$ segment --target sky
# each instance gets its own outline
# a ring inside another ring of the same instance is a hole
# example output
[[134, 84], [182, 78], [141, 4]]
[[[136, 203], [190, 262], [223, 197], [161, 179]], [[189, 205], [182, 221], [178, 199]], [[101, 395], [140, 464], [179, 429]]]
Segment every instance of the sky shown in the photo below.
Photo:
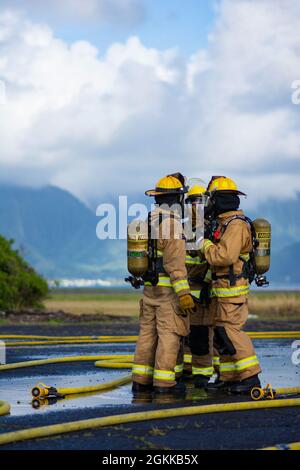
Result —
[[208, 181], [213, 174], [227, 175], [235, 179], [242, 190], [247, 192], [250, 204], [256, 204], [267, 198], [291, 198], [299, 189], [300, 163], [300, 106], [292, 103], [293, 83], [300, 78], [300, 36], [299, 32], [300, 2], [296, 0], [162, 0], [22, 0], [0, 0], [0, 183], [19, 184], [33, 186], [52, 184], [68, 190], [89, 204], [120, 194], [141, 194], [165, 174], [181, 170], [187, 177], [199, 177]]

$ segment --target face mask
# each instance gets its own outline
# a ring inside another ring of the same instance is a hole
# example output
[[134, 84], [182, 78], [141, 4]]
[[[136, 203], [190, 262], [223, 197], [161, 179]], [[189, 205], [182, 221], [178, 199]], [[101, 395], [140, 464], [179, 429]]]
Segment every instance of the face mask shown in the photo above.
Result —
[[217, 193], [216, 194], [214, 198], [214, 211], [216, 216], [220, 215], [220, 214], [232, 211], [234, 211], [238, 210], [240, 203], [240, 198], [235, 194], [231, 193], [227, 193], [224, 191]]
[[207, 203], [207, 204], [204, 209], [204, 218], [208, 220], [209, 219], [214, 215], [215, 205], [214, 197], [210, 197]]

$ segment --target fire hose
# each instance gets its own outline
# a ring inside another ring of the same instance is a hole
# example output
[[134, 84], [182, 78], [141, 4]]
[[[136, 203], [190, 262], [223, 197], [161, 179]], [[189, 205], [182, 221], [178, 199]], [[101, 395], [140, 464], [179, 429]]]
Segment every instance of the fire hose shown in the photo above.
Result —
[[168, 418], [206, 414], [259, 409], [274, 408], [293, 407], [300, 406], [300, 398], [296, 399], [288, 399], [265, 401], [259, 401], [223, 404], [205, 405], [175, 408], [122, 414], [76, 421], [46, 426], [32, 428], [0, 434], [0, 445], [33, 439], [42, 438], [79, 431], [95, 429], [129, 423]]
[[[53, 345], [72, 344], [86, 344], [115, 343], [133, 343], [137, 341], [138, 336], [133, 335], [125, 336], [120, 335], [118, 336], [51, 336], [29, 335], [0, 335], [0, 339], [5, 340], [18, 340], [16, 341], [6, 341], [6, 347], [27, 346]], [[264, 332], [247, 332], [250, 338], [255, 339], [300, 339], [300, 331], [269, 331]], [[23, 341], [25, 340], [31, 340], [29, 341]]]
[[10, 413], [10, 406], [7, 402], [0, 400], [0, 416], [2, 416]]
[[[62, 434], [89, 429], [94, 429], [121, 424], [166, 418], [224, 412], [271, 408], [293, 407], [300, 406], [300, 398], [289, 398], [277, 399], [278, 394], [300, 394], [300, 387], [272, 389], [268, 384], [264, 389], [257, 388], [251, 392], [253, 401], [249, 402], [207, 405], [184, 407], [109, 416], [39, 427], [0, 434], [0, 445], [21, 441]], [[15, 369], [23, 367], [29, 367], [47, 364], [81, 361], [96, 361], [94, 366], [110, 368], [131, 368], [133, 355], [102, 355], [100, 356], [72, 356], [30, 361], [1, 365], [0, 371]], [[126, 376], [110, 382], [83, 387], [71, 388], [57, 388], [40, 383], [32, 389], [33, 396], [38, 398], [55, 396], [57, 397], [75, 394], [109, 390], [113, 388], [131, 382], [131, 376]], [[0, 401], [0, 416], [9, 413], [10, 407], [8, 403]], [[111, 343], [116, 337], [108, 337]], [[299, 444], [290, 444], [293, 448]], [[278, 337], [283, 337], [276, 333]]]

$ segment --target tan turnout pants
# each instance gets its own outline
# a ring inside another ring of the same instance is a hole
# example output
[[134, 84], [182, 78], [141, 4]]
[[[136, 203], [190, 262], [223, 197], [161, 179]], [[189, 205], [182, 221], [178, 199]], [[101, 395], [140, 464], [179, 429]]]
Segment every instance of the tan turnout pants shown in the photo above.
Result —
[[252, 376], [261, 372], [259, 362], [255, 352], [253, 344], [249, 336], [242, 330], [248, 318], [248, 299], [244, 297], [237, 297], [228, 299], [216, 298], [212, 299], [212, 308], [215, 314], [214, 337], [214, 345], [220, 356], [220, 379], [226, 381], [240, 381]]
[[155, 292], [156, 296], [147, 296], [147, 290], [151, 295], [153, 288], [145, 288], [143, 297], [140, 303], [140, 331], [135, 353], [134, 362], [132, 371], [133, 375], [133, 381], [143, 384], [152, 384], [161, 387], [170, 387], [176, 385], [176, 378], [182, 373], [183, 365], [183, 354], [182, 345], [184, 336], [188, 335], [189, 331], [189, 321], [188, 317], [183, 317], [178, 301], [177, 297], [172, 288], [164, 287], [157, 287]]

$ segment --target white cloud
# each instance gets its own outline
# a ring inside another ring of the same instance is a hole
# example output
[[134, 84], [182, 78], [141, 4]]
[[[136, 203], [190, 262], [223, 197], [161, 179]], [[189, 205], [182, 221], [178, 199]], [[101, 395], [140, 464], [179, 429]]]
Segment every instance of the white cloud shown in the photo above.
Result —
[[0, 107], [1, 180], [33, 184], [57, 184], [88, 200], [104, 192], [109, 194], [143, 191], [165, 172], [181, 170], [189, 175], [209, 178], [211, 174], [227, 174], [237, 179], [253, 201], [268, 196], [292, 196], [299, 186], [300, 160], [300, 107], [291, 103], [291, 83], [300, 77], [300, 37], [297, 32], [300, 7], [298, 0], [289, 0], [289, 9], [278, 0], [225, 0], [221, 3], [217, 21], [206, 50], [201, 50], [184, 62], [176, 49], [162, 51], [145, 47], [137, 37], [131, 37], [125, 44], [114, 44], [104, 53], [85, 40], [68, 45], [56, 37], [48, 26], [31, 22], [16, 12], [2, 13], [0, 17], [0, 80], [5, 84], [6, 96]]

